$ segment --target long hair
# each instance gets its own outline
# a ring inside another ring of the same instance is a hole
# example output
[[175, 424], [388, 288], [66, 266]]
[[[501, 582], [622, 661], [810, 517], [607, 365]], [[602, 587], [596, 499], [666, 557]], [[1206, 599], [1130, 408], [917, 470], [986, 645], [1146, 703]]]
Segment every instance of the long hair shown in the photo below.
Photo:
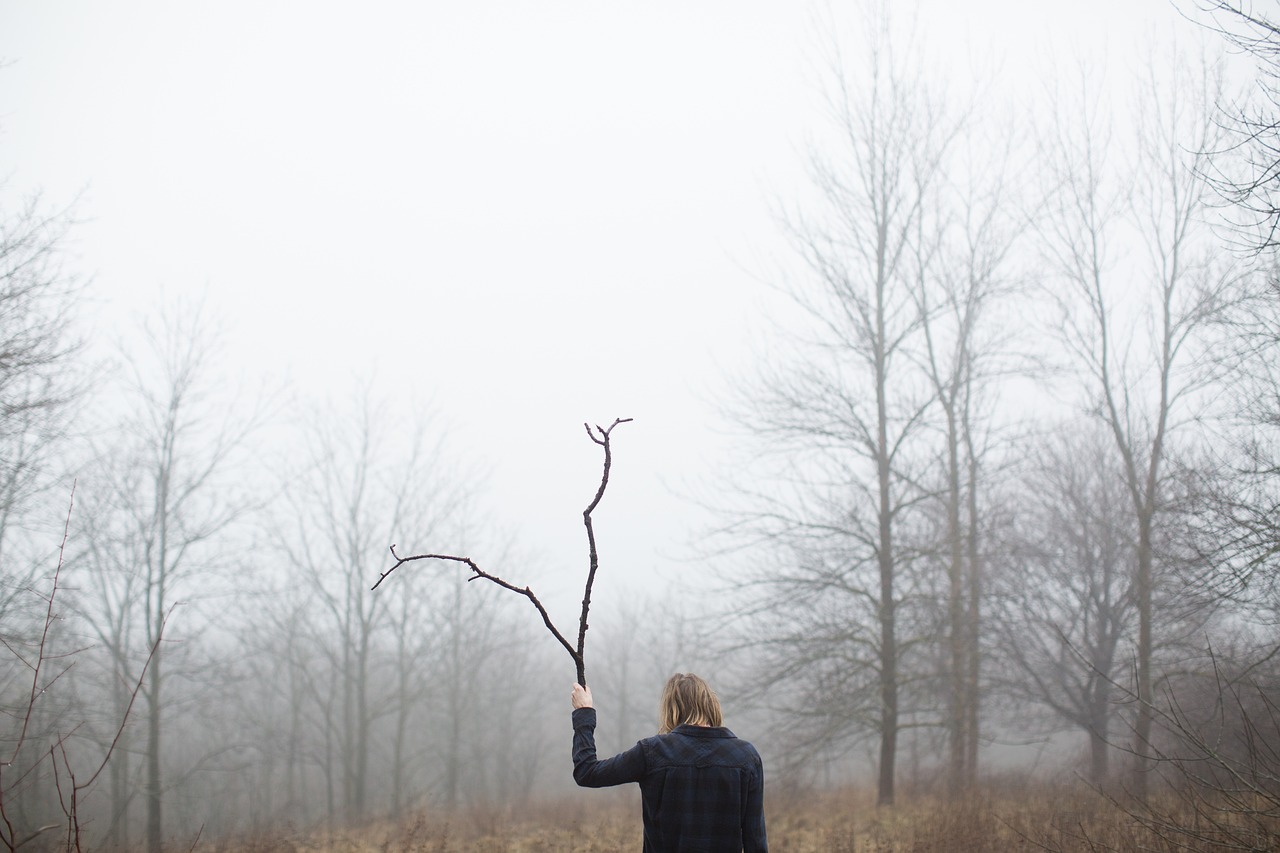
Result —
[[722, 710], [717, 696], [702, 678], [691, 673], [676, 673], [666, 682], [660, 702], [659, 717], [659, 734], [666, 734], [683, 724], [718, 727], [723, 725]]

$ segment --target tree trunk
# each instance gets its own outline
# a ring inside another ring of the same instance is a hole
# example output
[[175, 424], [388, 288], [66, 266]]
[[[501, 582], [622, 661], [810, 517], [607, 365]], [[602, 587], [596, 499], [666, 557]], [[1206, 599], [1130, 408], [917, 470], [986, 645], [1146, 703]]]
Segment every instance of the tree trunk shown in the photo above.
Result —
[[879, 492], [879, 546], [878, 563], [880, 579], [879, 619], [880, 623], [880, 684], [881, 702], [879, 775], [877, 804], [882, 806], [894, 804], [896, 749], [898, 730], [898, 700], [895, 591], [892, 531], [892, 510], [885, 396], [886, 390], [882, 369], [877, 389], [880, 446], [878, 464]]
[[157, 517], [159, 532], [156, 591], [153, 614], [153, 628], [148, 634], [152, 643], [150, 667], [147, 674], [149, 682], [148, 694], [147, 781], [146, 788], [148, 804], [146, 834], [147, 853], [162, 853], [162, 823], [161, 734], [163, 650], [163, 628], [165, 615], [168, 562], [168, 484], [170, 467], [167, 463], [161, 470]]
[[[113, 849], [124, 849], [126, 840], [131, 797], [128, 789], [131, 746], [130, 730], [126, 724], [116, 748], [112, 755], [109, 774], [112, 806], [110, 827], [108, 834], [108, 846]], [[121, 672], [117, 672], [113, 684], [113, 719], [124, 720], [129, 698], [125, 685], [127, 681]]]
[[447, 709], [448, 740], [446, 747], [445, 803], [448, 810], [452, 811], [458, 804], [461, 770], [461, 718], [462, 714], [461, 691], [462, 672], [461, 659], [462, 604], [459, 589], [455, 580], [452, 603], [453, 609], [453, 628], [450, 639], [450, 664], [447, 676], [448, 680]]
[[978, 486], [978, 463], [969, 439], [968, 544], [968, 603], [966, 617], [966, 650], [968, 670], [965, 684], [966, 704], [966, 784], [973, 786], [977, 781], [978, 753], [980, 733], [981, 628], [982, 624], [981, 601], [983, 590], [983, 563], [981, 559], [977, 492]]
[[397, 692], [397, 708], [393, 742], [392, 769], [392, 797], [390, 814], [392, 818], [398, 818], [403, 806], [405, 775], [406, 770], [404, 756], [407, 746], [406, 741], [407, 725], [410, 703], [408, 677], [409, 657], [405, 650], [404, 629], [402, 628], [398, 642], [400, 650], [398, 657]]
[[1090, 755], [1090, 783], [1096, 786], [1102, 785], [1106, 781], [1109, 771], [1109, 746], [1107, 742], [1107, 726], [1105, 714], [1090, 729], [1089, 733]]
[[358, 816], [355, 805], [355, 726], [356, 722], [355, 697], [355, 681], [356, 677], [352, 646], [355, 642], [352, 624], [354, 620], [351, 614], [353, 608], [348, 596], [346, 607], [346, 634], [349, 641], [344, 644], [342, 655], [343, 662], [341, 676], [342, 683], [341, 760], [343, 809], [346, 820], [354, 822]]
[[1139, 636], [1137, 654], [1137, 703], [1133, 746], [1134, 760], [1133, 793], [1140, 800], [1145, 800], [1148, 793], [1148, 777], [1151, 767], [1150, 739], [1153, 719], [1152, 660], [1152, 560], [1152, 539], [1153, 513], [1149, 508], [1139, 514], [1139, 538], [1137, 558], [1137, 574], [1135, 587], [1139, 624]]
[[369, 706], [369, 640], [370, 626], [361, 624], [361, 642], [357, 664], [356, 706], [357, 712], [355, 735], [355, 765], [353, 777], [354, 801], [354, 813], [359, 820], [366, 816], [369, 748], [371, 720], [371, 712]]
[[298, 684], [297, 666], [289, 666], [290, 690], [290, 723], [286, 759], [286, 809], [292, 812], [297, 808], [299, 800], [298, 784], [299, 772], [299, 747], [302, 729], [302, 693]]
[[948, 795], [954, 799], [960, 795], [967, 774], [965, 765], [968, 755], [966, 740], [967, 727], [966, 678], [968, 669], [966, 657], [967, 622], [965, 612], [964, 556], [960, 525], [961, 485], [960, 481], [958, 425], [952, 401], [944, 401], [946, 405], [948, 482], [946, 503], [947, 513], [947, 536], [949, 548], [947, 599], [947, 631], [949, 652], [947, 729], [949, 752], [948, 775]]
[[1109, 732], [1109, 716], [1107, 683], [1103, 674], [1099, 672], [1093, 676], [1089, 710], [1090, 718], [1088, 729], [1090, 752], [1090, 782], [1097, 787], [1106, 782], [1110, 770], [1109, 765], [1110, 746], [1108, 742]]
[[147, 764], [147, 778], [146, 791], [148, 807], [147, 811], [146, 844], [148, 853], [161, 853], [162, 841], [161, 767], [160, 760], [161, 728], [161, 690], [162, 656], [160, 647], [157, 643], [148, 674], [149, 685], [148, 696], [148, 730], [146, 760]]
[[327, 704], [325, 716], [325, 752], [324, 771], [326, 790], [326, 823], [330, 828], [334, 825], [337, 803], [337, 793], [334, 778], [334, 761], [333, 728], [331, 706]]
[[965, 746], [969, 753], [965, 763], [965, 784], [972, 786], [978, 782], [978, 741], [982, 733], [982, 717], [978, 711], [982, 691], [979, 686], [982, 675], [982, 560], [978, 545], [978, 462], [969, 462], [969, 605], [966, 611], [965, 652], [969, 667], [965, 680]]

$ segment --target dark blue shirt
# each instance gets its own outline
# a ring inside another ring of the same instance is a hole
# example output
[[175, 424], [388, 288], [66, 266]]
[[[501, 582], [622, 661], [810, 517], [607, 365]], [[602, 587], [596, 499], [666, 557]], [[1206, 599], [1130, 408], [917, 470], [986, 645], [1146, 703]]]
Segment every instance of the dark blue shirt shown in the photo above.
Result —
[[763, 810], [763, 763], [756, 749], [724, 727], [679, 726], [669, 734], [642, 739], [634, 747], [610, 759], [598, 760], [594, 738], [596, 711], [591, 708], [573, 710], [573, 776], [579, 786], [602, 787], [638, 782], [643, 796], [644, 853], [768, 853]]

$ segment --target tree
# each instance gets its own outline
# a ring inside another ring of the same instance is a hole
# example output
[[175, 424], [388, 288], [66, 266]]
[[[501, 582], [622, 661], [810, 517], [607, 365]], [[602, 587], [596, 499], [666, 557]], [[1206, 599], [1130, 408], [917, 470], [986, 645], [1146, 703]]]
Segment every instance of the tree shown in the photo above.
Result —
[[[1234, 658], [1208, 649], [1197, 672], [1183, 674], [1170, 689], [1168, 706], [1154, 712], [1157, 738], [1152, 751], [1152, 769], [1171, 795], [1145, 801], [1113, 800], [1119, 811], [1147, 836], [1146, 849], [1193, 850], [1274, 850], [1280, 843], [1280, 787], [1276, 786], [1280, 775], [1280, 685], [1274, 666], [1277, 650], [1271, 637], [1263, 655]], [[1123, 849], [1086, 839], [1090, 850], [1133, 849], [1133, 833], [1129, 834]]]
[[1074, 432], [1069, 424], [1059, 428], [1063, 437], [1047, 442], [1028, 471], [1017, 501], [1021, 509], [1010, 543], [1011, 560], [993, 590], [994, 624], [1006, 670], [1003, 680], [1006, 693], [1048, 708], [1060, 719], [1086, 733], [1089, 750], [1089, 780], [1098, 785], [1108, 779], [1113, 719], [1117, 712], [1119, 667], [1134, 623], [1135, 549], [1131, 534], [1133, 509], [1106, 432], [1086, 427]]
[[914, 244], [915, 295], [925, 353], [917, 358], [930, 384], [940, 415], [942, 483], [936, 490], [944, 518], [940, 549], [944, 562], [946, 613], [942, 631], [945, 636], [946, 728], [949, 747], [948, 790], [955, 797], [977, 780], [984, 568], [981, 507], [992, 434], [992, 408], [998, 392], [996, 381], [1014, 372], [1009, 333], [997, 325], [998, 317], [1008, 315], [1010, 297], [1017, 293], [1009, 260], [1019, 236], [1008, 177], [1015, 153], [1015, 138], [1008, 128], [989, 121], [980, 142], [975, 127], [957, 147], [962, 149], [950, 162], [949, 179], [930, 196], [930, 227]]
[[[50, 485], [53, 459], [60, 438], [67, 432], [72, 406], [83, 390], [74, 363], [80, 344], [73, 330], [73, 305], [78, 289], [76, 281], [61, 268], [62, 250], [71, 222], [69, 211], [48, 212], [37, 193], [24, 200], [15, 211], [0, 207], [0, 622], [10, 631], [28, 616], [33, 626], [39, 615], [18, 613], [35, 581], [44, 547], [27, 548], [24, 534], [39, 495]], [[34, 542], [48, 541], [38, 534]]]
[[4, 712], [19, 724], [15, 736], [3, 739], [4, 751], [0, 756], [0, 847], [14, 853], [47, 833], [60, 838], [64, 851], [81, 851], [84, 832], [83, 809], [87, 793], [92, 789], [117, 748], [151, 658], [148, 654], [122, 715], [115, 723], [103, 754], [96, 763], [85, 763], [73, 757], [69, 748], [79, 724], [66, 720], [67, 701], [55, 707], [50, 726], [40, 729], [45, 706], [70, 690], [67, 678], [79, 650], [62, 648], [57, 638], [62, 577], [75, 490], [73, 485], [62, 539], [44, 597], [44, 614], [36, 636], [30, 643], [3, 643], [25, 672], [24, 697], [16, 707], [4, 707]]
[[58, 418], [81, 390], [67, 367], [80, 346], [72, 331], [72, 300], [78, 290], [75, 280], [61, 268], [61, 249], [71, 223], [68, 211], [45, 213], [40, 196], [32, 195], [15, 211], [0, 210], [0, 437], [4, 442], [4, 460], [7, 474], [0, 497], [7, 499], [2, 506], [11, 512], [16, 498], [28, 496], [31, 485], [33, 440], [61, 431]]
[[[75, 359], [80, 346], [72, 326], [77, 283], [61, 266], [62, 250], [71, 222], [69, 211], [49, 212], [37, 193], [21, 201], [16, 209], [0, 205], [0, 644], [15, 654], [0, 661], [0, 702], [8, 711], [0, 739], [20, 743], [41, 724], [52, 725], [74, 709], [64, 701], [70, 691], [60, 691], [32, 705], [25, 687], [38, 651], [51, 654], [47, 583], [48, 547], [53, 529], [41, 519], [57, 517], [55, 507], [42, 505], [40, 498], [56, 481], [56, 462], [75, 402], [82, 390]], [[29, 793], [38, 810], [48, 805], [53, 792], [53, 768], [46, 760], [33, 764], [21, 790]], [[7, 804], [11, 815], [24, 807], [24, 798], [11, 789]]]
[[1258, 76], [1252, 98], [1232, 103], [1226, 110], [1226, 124], [1231, 134], [1229, 140], [1219, 140], [1201, 152], [1210, 156], [1202, 166], [1211, 183], [1225, 199], [1239, 208], [1246, 218], [1235, 223], [1241, 244], [1255, 252], [1271, 254], [1280, 244], [1280, 81], [1280, 19], [1256, 8], [1250, 0], [1197, 0], [1198, 7], [1208, 15], [1207, 26], [1216, 31], [1230, 44], [1256, 60]]
[[739, 487], [748, 504], [730, 529], [771, 547], [772, 561], [754, 577], [754, 618], [748, 625], [762, 662], [760, 691], [786, 684], [799, 690], [812, 746], [873, 732], [878, 741], [878, 802], [893, 804], [904, 658], [918, 642], [903, 639], [903, 604], [911, 601], [912, 512], [927, 495], [920, 487], [922, 431], [935, 391], [912, 359], [923, 347], [912, 263], [958, 122], [921, 77], [919, 56], [894, 51], [887, 20], [874, 20], [860, 73], [846, 67], [837, 45], [831, 53], [831, 85], [826, 100], [834, 149], [811, 155], [810, 171], [816, 194], [812, 203], [780, 217], [805, 271], [782, 288], [812, 324], [789, 357], [763, 368], [745, 391], [736, 418], [764, 451], [755, 457], [752, 473], [776, 488]]
[[1214, 568], [1214, 592], [1232, 600], [1253, 606], [1266, 601], [1280, 592], [1273, 569], [1280, 554], [1280, 420], [1280, 298], [1280, 285], [1273, 284], [1273, 294], [1254, 293], [1238, 302], [1223, 320], [1225, 331], [1224, 348], [1230, 355], [1231, 370], [1225, 378], [1228, 414], [1220, 423], [1224, 439], [1205, 452], [1206, 459], [1191, 486], [1199, 512], [1184, 515], [1192, 546], [1204, 562]]
[[[546, 745], [532, 721], [541, 686], [546, 684], [550, 648], [536, 644], [535, 626], [513, 600], [495, 588], [476, 589], [462, 573], [450, 572], [446, 578], [423, 576], [417, 585], [397, 586], [397, 597], [417, 593], [434, 615], [436, 644], [425, 674], [431, 685], [421, 719], [438, 736], [427, 738], [419, 745], [425, 766], [436, 771], [435, 778], [427, 780], [438, 801], [447, 809], [493, 797], [510, 804], [530, 798], [534, 777]], [[497, 550], [495, 564], [510, 565], [512, 560]], [[399, 635], [403, 627], [390, 622], [387, 627]], [[415, 761], [413, 754], [403, 760]]]
[[[181, 602], [191, 603], [210, 592], [208, 582], [219, 568], [219, 551], [227, 553], [226, 535], [253, 505], [239, 465], [248, 437], [261, 424], [263, 410], [245, 413], [220, 398], [214, 390], [216, 338], [201, 309], [176, 307], [163, 310], [158, 319], [142, 324], [143, 352], [126, 354], [130, 370], [124, 406], [92, 473], [85, 477], [85, 546], [74, 563], [82, 585], [97, 594], [80, 598], [80, 610], [106, 655], [111, 684], [133, 684], [147, 654], [151, 654], [142, 696], [146, 850], [157, 853], [163, 845], [164, 740], [171, 673], [181, 674], [183, 656], [166, 629], [171, 610]], [[119, 752], [112, 776], [117, 821], [122, 821], [129, 802], [127, 751]], [[117, 706], [125, 698], [117, 688], [112, 695]], [[197, 615], [189, 606], [183, 613], [193, 620]]]
[[1272, 567], [1280, 548], [1280, 457], [1275, 450], [1275, 437], [1280, 426], [1280, 374], [1275, 365], [1280, 339], [1280, 285], [1275, 258], [1280, 217], [1280, 22], [1275, 13], [1247, 0], [1197, 0], [1195, 6], [1207, 16], [1202, 22], [1256, 64], [1257, 77], [1250, 96], [1232, 100], [1220, 110], [1227, 137], [1208, 153], [1207, 180], [1245, 215], [1243, 221], [1235, 221], [1231, 241], [1252, 251], [1249, 282], [1256, 285], [1221, 318], [1232, 370], [1225, 376], [1231, 411], [1223, 423], [1228, 440], [1208, 449], [1205, 469], [1230, 472], [1230, 477], [1199, 476], [1193, 488], [1210, 511], [1186, 517], [1202, 559], [1216, 567], [1215, 591], [1251, 607], [1275, 594]]
[[[1045, 139], [1044, 174], [1048, 182], [1045, 205], [1038, 218], [1041, 243], [1050, 272], [1046, 290], [1058, 309], [1054, 326], [1081, 373], [1088, 406], [1109, 431], [1133, 512], [1134, 594], [1137, 622], [1133, 792], [1145, 798], [1154, 696], [1153, 652], [1156, 646], [1154, 596], [1161, 579], [1156, 562], [1157, 537], [1169, 495], [1168, 467], [1180, 433], [1190, 421], [1198, 396], [1218, 375], [1207, 353], [1212, 326], [1229, 303], [1232, 272], [1220, 262], [1205, 222], [1211, 199], [1202, 175], [1207, 151], [1214, 150], [1221, 135], [1212, 113], [1221, 89], [1215, 68], [1207, 63], [1196, 73], [1177, 63], [1166, 81], [1158, 80], [1154, 61], [1140, 91], [1135, 136], [1127, 161], [1118, 163], [1112, 152], [1120, 151], [1095, 83], [1082, 76], [1079, 101], [1057, 98], [1054, 129]], [[1145, 249], [1145, 256], [1120, 258], [1118, 249], [1128, 239]]]
[[[442, 440], [427, 417], [417, 415], [402, 426], [388, 404], [376, 402], [365, 388], [348, 412], [331, 407], [314, 412], [304, 423], [303, 455], [283, 494], [286, 519], [277, 526], [294, 532], [280, 543], [290, 572], [283, 580], [296, 594], [287, 597], [290, 607], [307, 614], [301, 630], [305, 645], [319, 654], [300, 660], [313, 708], [318, 707], [325, 744], [323, 764], [332, 815], [341, 810], [351, 821], [370, 814], [378, 727], [390, 716], [392, 806], [401, 809], [408, 799], [408, 729], [415, 707], [430, 694], [444, 655], [485, 656], [493, 643], [477, 634], [493, 628], [457, 590], [453, 596], [432, 596], [425, 578], [407, 578], [400, 597], [374, 594], [368, 587], [376, 559], [396, 537], [431, 538], [449, 545], [461, 540], [472, 497], [470, 482], [449, 467]], [[459, 731], [471, 706], [459, 706], [444, 716], [459, 737], [447, 739], [447, 800], [456, 801], [465, 745]], [[453, 683], [443, 689], [454, 702], [466, 702], [467, 670], [459, 663]]]

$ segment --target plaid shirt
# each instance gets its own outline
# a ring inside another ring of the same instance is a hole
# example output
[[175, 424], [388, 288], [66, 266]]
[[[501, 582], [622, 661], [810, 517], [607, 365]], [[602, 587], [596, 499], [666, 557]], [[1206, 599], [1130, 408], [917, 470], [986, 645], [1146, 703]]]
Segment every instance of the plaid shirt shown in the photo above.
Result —
[[763, 810], [763, 763], [756, 749], [724, 727], [679, 726], [669, 734], [642, 739], [634, 747], [610, 759], [597, 760], [595, 741], [596, 711], [591, 708], [573, 710], [573, 776], [580, 787], [604, 787], [638, 781], [643, 797], [644, 853], [768, 853]]

